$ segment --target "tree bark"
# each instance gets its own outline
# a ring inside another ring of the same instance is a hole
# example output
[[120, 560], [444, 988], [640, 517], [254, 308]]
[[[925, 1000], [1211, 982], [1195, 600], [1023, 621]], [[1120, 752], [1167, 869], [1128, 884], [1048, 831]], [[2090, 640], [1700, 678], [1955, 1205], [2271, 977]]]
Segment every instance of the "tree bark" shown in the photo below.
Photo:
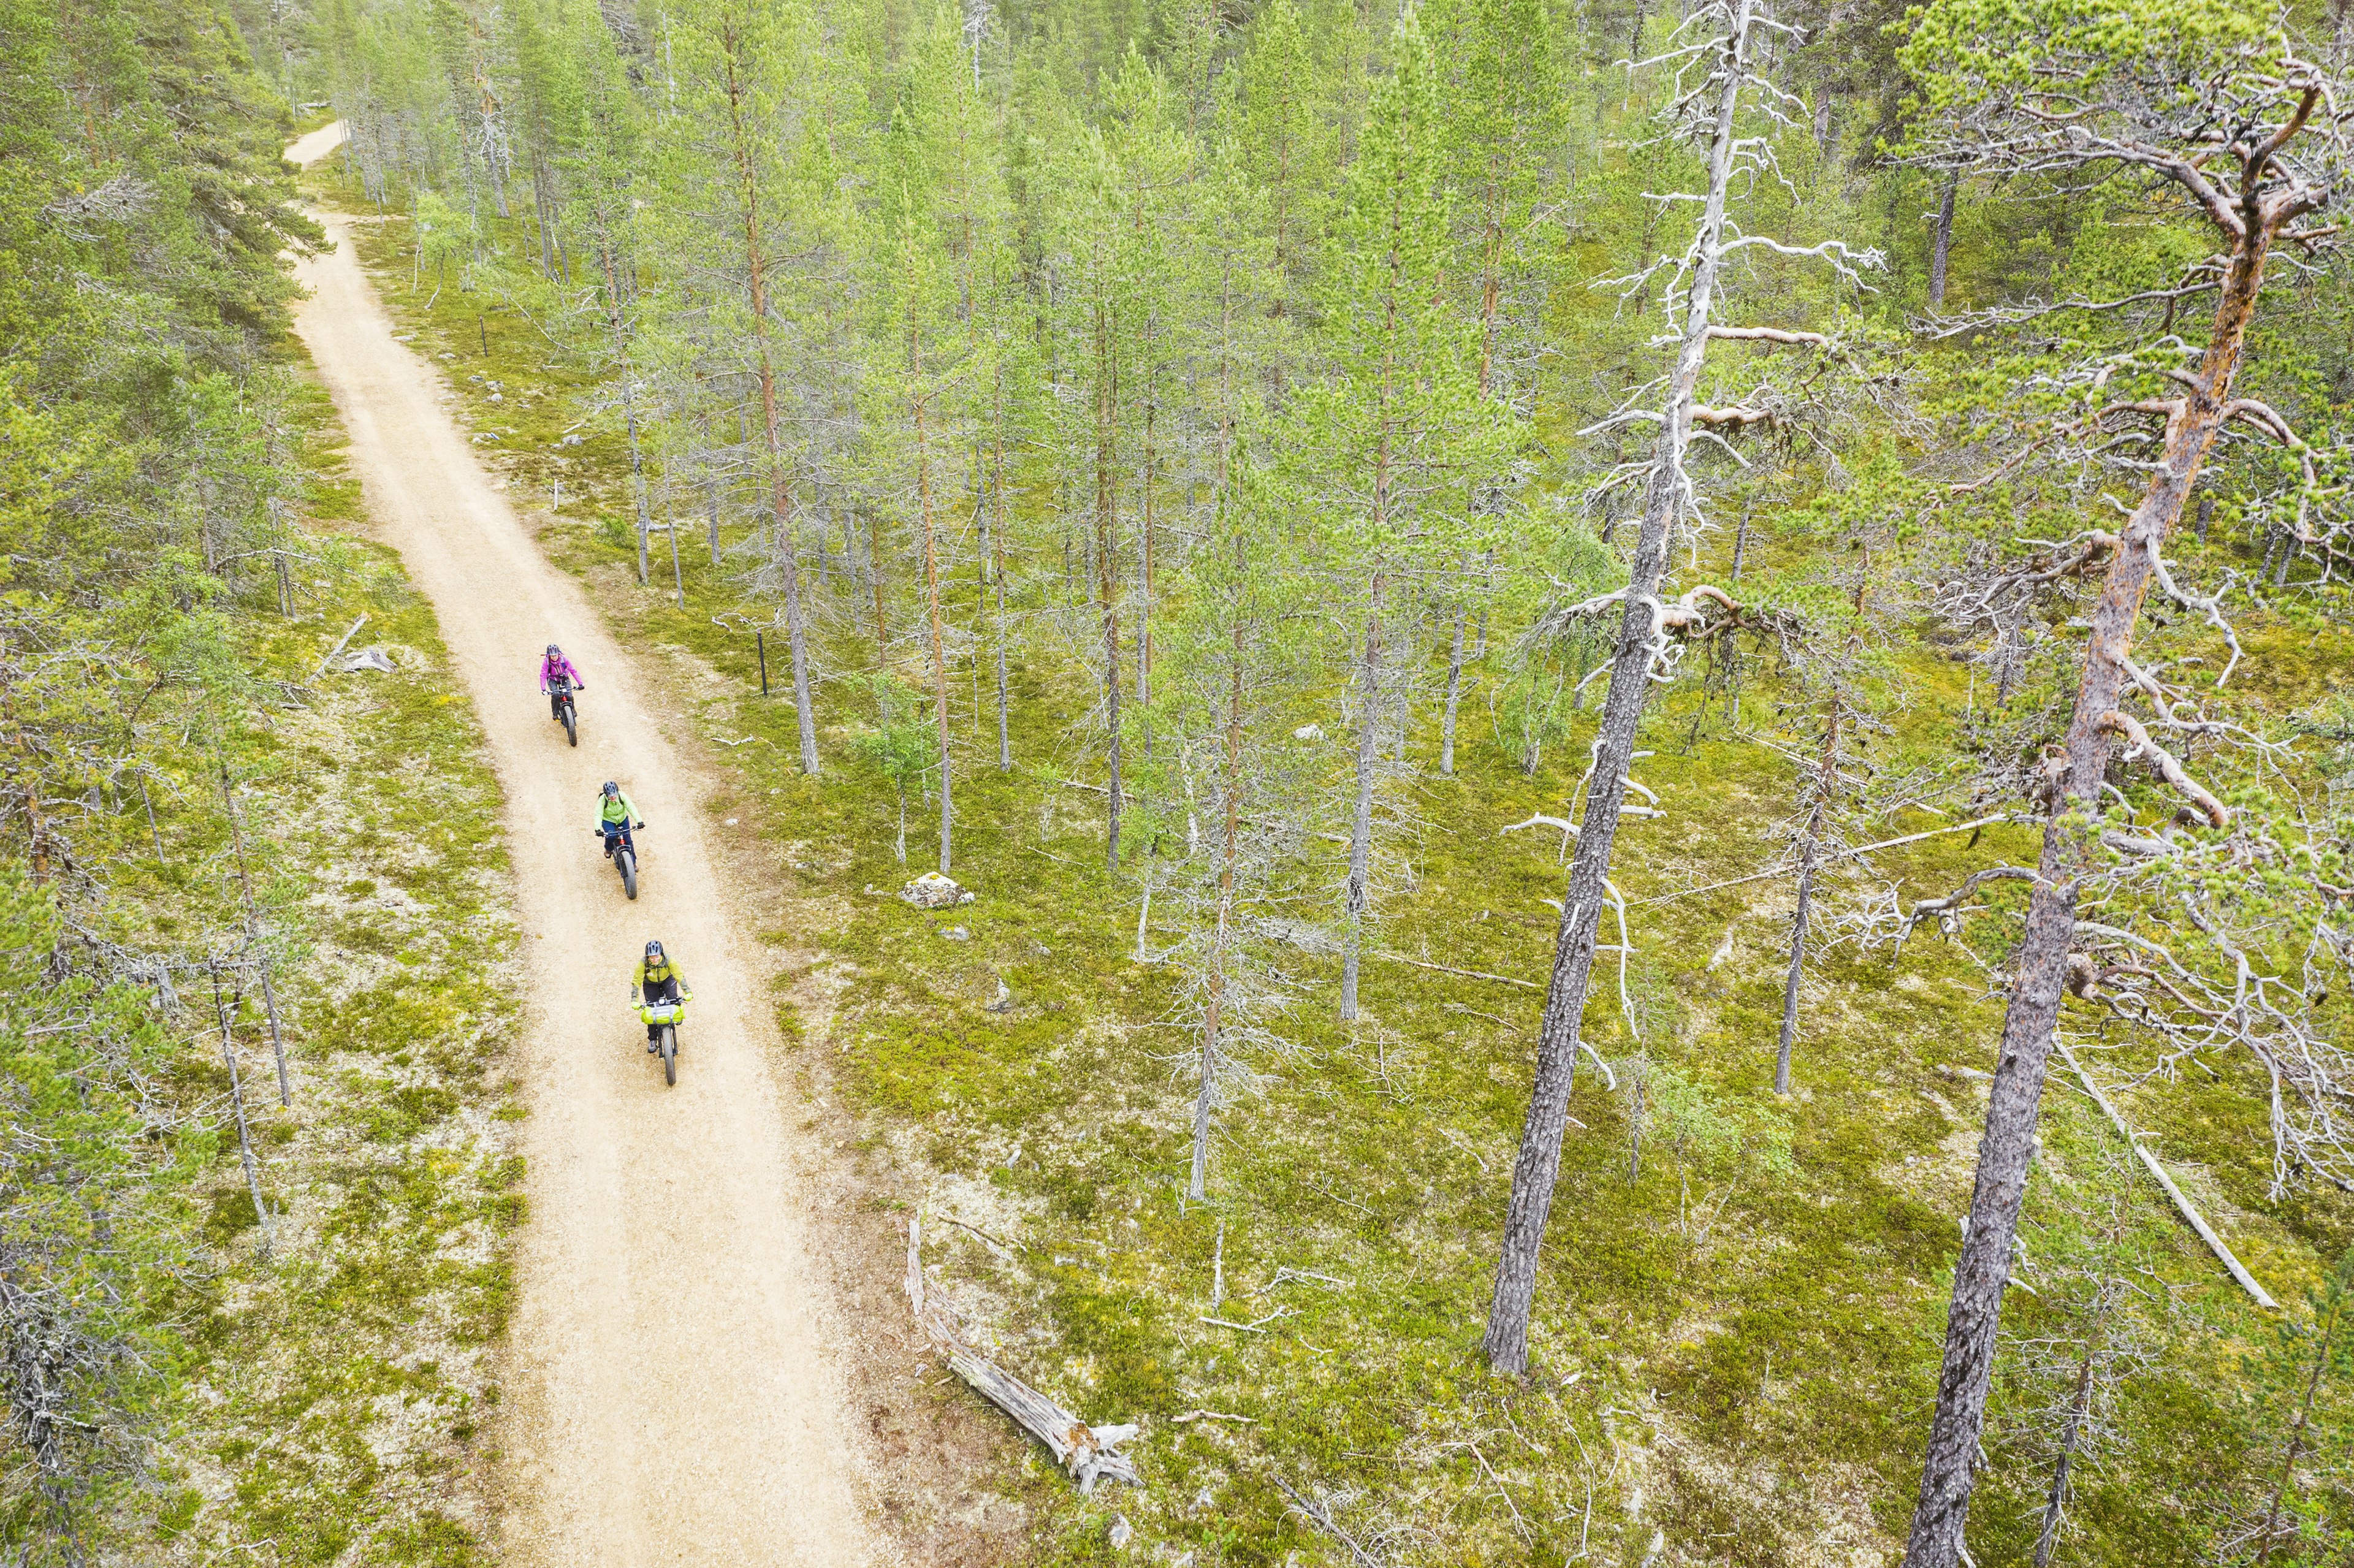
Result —
[[2260, 188], [2242, 191], [2244, 232], [2233, 240], [2210, 340], [2198, 370], [2168, 417], [2163, 451], [2141, 503], [2121, 531], [2091, 615], [2084, 671], [2063, 744], [2065, 775], [2046, 832], [2022, 938], [2014, 959], [2010, 992], [1965, 1239], [1956, 1270], [1941, 1377], [1905, 1562], [1908, 1568], [1958, 1568], [2005, 1289], [2034, 1142], [2036, 1119], [2071, 948], [2080, 880], [2096, 858], [2099, 791], [2113, 746], [2104, 722], [2126, 690], [2126, 668], [2143, 598], [2163, 541], [2176, 524], [2227, 413], [2246, 330], [2256, 308], [2274, 228], [2287, 216], [2264, 207]]
[[[1456, 732], [1464, 663], [1468, 605], [1464, 598], [1458, 595], [1454, 609], [1445, 704], [1443, 713], [1439, 772], [1444, 777], [1454, 777]], [[1469, 561], [1459, 577], [1468, 589]]]
[[2047, 1495], [2047, 1504], [2033, 1556], [2034, 1568], [2048, 1568], [2056, 1547], [2070, 1489], [2071, 1471], [2084, 1421], [2088, 1415], [2097, 1353], [2097, 1346], [2089, 1342], [2080, 1363], [2068, 1413], [2064, 1419], [2054, 1469]]
[[1211, 957], [1211, 982], [1204, 1015], [1188, 1194], [1195, 1202], [1204, 1198], [1216, 1066], [1228, 990], [1227, 956], [1231, 936], [1239, 844], [1244, 635], [1238, 618], [1234, 629], [1225, 742], [1224, 806], [1219, 870], [1219, 893]]
[[1001, 772], [1010, 772], [1013, 768], [1007, 671], [1007, 627], [1004, 573], [1004, 427], [1002, 405], [1002, 365], [1001, 360], [996, 373], [999, 399], [991, 456], [991, 492], [990, 513], [993, 524], [985, 546], [990, 557], [995, 616], [994, 668], [998, 736], [998, 758]]
[[1098, 589], [1108, 743], [1107, 866], [1116, 871], [1119, 862], [1119, 827], [1122, 806], [1119, 655], [1116, 578], [1116, 458], [1114, 362], [1109, 305], [1099, 295], [1093, 313], [1097, 365], [1095, 409], [1096, 446], [1095, 570]]
[[1385, 573], [1377, 567], [1371, 581], [1359, 679], [1360, 715], [1345, 910], [1347, 928], [1339, 1020], [1348, 1023], [1358, 1016], [1358, 984], [1361, 965], [1363, 919], [1369, 901], [1370, 842], [1380, 713], [1379, 679], [1382, 647], [1382, 619]]
[[1778, 1044], [1774, 1092], [1782, 1097], [1789, 1094], [1800, 988], [1803, 976], [1805, 947], [1815, 873], [1815, 843], [1821, 814], [1818, 808], [1801, 853]]
[[1755, 6], [1744, 0], [1728, 45], [1710, 146], [1709, 184], [1697, 238], [1698, 259], [1690, 282], [1684, 327], [1654, 458], [1596, 747], [1593, 778], [1560, 922], [1555, 959], [1541, 1028], [1535, 1079], [1515, 1167], [1483, 1349], [1495, 1371], [1516, 1374], [1526, 1369], [1528, 1327], [1539, 1255], [1556, 1181], [1582, 1021], [1609, 866], [1639, 720], [1649, 692], [1657, 592], [1667, 557], [1670, 524], [1681, 499], [1681, 472], [1694, 394], [1704, 359], [1719, 267], [1740, 90], [1747, 71]]
[[1946, 293], [1952, 225], [1958, 182], [1958, 172], [1948, 172], [1934, 222], [1927, 288], [1927, 306], [1934, 311], [1941, 307]]

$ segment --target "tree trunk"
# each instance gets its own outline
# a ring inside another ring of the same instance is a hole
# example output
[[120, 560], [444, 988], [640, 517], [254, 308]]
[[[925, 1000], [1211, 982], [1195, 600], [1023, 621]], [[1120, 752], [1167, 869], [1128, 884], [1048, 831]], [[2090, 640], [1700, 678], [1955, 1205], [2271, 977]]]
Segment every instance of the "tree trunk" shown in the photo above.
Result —
[[908, 327], [909, 375], [918, 382], [912, 409], [915, 438], [915, 453], [938, 746], [940, 824], [938, 869], [943, 877], [950, 874], [953, 817], [949, 719], [937, 543], [929, 475], [925, 407], [920, 387], [920, 346], [913, 288], [909, 288]]
[[1949, 172], [1934, 221], [1927, 287], [1927, 306], [1933, 310], [1942, 307], [1946, 292], [1952, 226], [1958, 180], [1958, 172]]
[[1803, 846], [1797, 886], [1797, 903], [1793, 921], [1774, 1086], [1775, 1094], [1786, 1097], [1790, 1091], [1791, 1067], [1796, 1035], [1799, 994], [1816, 863], [1815, 852], [1822, 814], [1818, 807]]
[[1379, 716], [1379, 671], [1382, 649], [1382, 616], [1384, 572], [1376, 567], [1371, 582], [1359, 678], [1360, 715], [1345, 908], [1347, 931], [1339, 1019], [1345, 1023], [1357, 1018], [1363, 924], [1369, 895], [1370, 843]]
[[[1454, 777], [1457, 721], [1463, 672], [1468, 606], [1464, 598], [1458, 595], [1454, 609], [1447, 678], [1443, 715], [1439, 771], [1443, 777]], [[1469, 560], [1461, 576], [1468, 589]]]
[[1005, 524], [1004, 504], [1004, 426], [1002, 409], [1002, 362], [997, 369], [998, 407], [991, 456], [991, 491], [989, 514], [993, 524], [984, 546], [990, 558], [995, 623], [994, 669], [998, 736], [998, 755], [1001, 772], [1010, 772], [1013, 768], [1007, 671], [1007, 622], [1005, 600], [1003, 539]]
[[1225, 742], [1224, 813], [1220, 855], [1219, 893], [1211, 957], [1211, 983], [1205, 1007], [1188, 1197], [1204, 1200], [1220, 1038], [1228, 991], [1227, 955], [1231, 936], [1239, 842], [1244, 635], [1238, 617], [1234, 629]]
[[2013, 959], [2010, 992], [1965, 1239], [1956, 1269], [1943, 1366], [1905, 1563], [1908, 1568], [1958, 1568], [2015, 1234], [2034, 1147], [2034, 1128], [2072, 943], [2079, 879], [2096, 858], [2097, 830], [2084, 820], [2097, 808], [2113, 743], [2104, 725], [2126, 689], [2125, 665], [2158, 549], [2175, 524], [2224, 420], [2246, 330], [2257, 304], [2272, 231], [2247, 200], [2247, 237], [2234, 241], [2207, 349], [2197, 373], [2168, 417], [2162, 455], [2141, 503], [2120, 533], [2091, 616], [2084, 672], [2063, 744], [2065, 778], [2048, 824], [2022, 939]]
[[2034, 1568], [2049, 1568], [2058, 1540], [2070, 1488], [2071, 1470], [2084, 1424], [2089, 1413], [2098, 1347], [2088, 1341], [2080, 1365], [2068, 1413], [2063, 1421], [2058, 1454], [2047, 1496], [2047, 1504], [2033, 1556]]
[[877, 670], [887, 668], [888, 657], [887, 650], [888, 642], [883, 576], [879, 518], [870, 514], [868, 518], [867, 554], [868, 577], [874, 601], [874, 621], [877, 652]]
[[801, 771], [813, 776], [819, 771], [804, 617], [801, 596], [797, 540], [769, 336], [764, 235], [760, 225], [758, 184], [752, 159], [752, 132], [746, 122], [745, 87], [738, 75], [739, 34], [732, 22], [724, 26], [720, 36], [725, 52], [726, 89], [731, 114], [732, 148], [738, 178], [738, 198], [745, 241], [749, 297], [769, 476], [770, 506], [783, 578]]
[[1094, 309], [1097, 363], [1096, 387], [1096, 454], [1095, 565], [1100, 612], [1108, 747], [1107, 865], [1116, 871], [1119, 861], [1119, 822], [1122, 810], [1119, 654], [1116, 580], [1116, 503], [1113, 355], [1108, 305], [1099, 298]]
[[1606, 878], [1639, 720], [1650, 683], [1652, 609], [1665, 565], [1696, 387], [1703, 362], [1718, 271], [1740, 89], [1748, 71], [1753, 13], [1744, 4], [1728, 48], [1711, 143], [1708, 188], [1696, 242], [1699, 257], [1690, 284], [1684, 328], [1650, 476], [1595, 756], [1593, 779], [1563, 908], [1555, 959], [1541, 1027], [1536, 1074], [1515, 1168], [1483, 1348], [1494, 1370], [1517, 1375], [1526, 1368], [1528, 1327], [1540, 1251], [1553, 1193]]

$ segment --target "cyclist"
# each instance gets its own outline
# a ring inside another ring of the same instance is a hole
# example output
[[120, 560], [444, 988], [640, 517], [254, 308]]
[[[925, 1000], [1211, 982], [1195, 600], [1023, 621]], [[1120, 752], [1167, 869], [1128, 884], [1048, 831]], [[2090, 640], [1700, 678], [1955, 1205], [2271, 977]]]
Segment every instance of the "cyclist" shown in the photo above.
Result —
[[602, 785], [597, 830], [603, 835], [606, 858], [610, 859], [624, 832], [632, 829], [642, 830], [646, 825], [634, 804], [615, 781], [608, 780]]
[[572, 689], [585, 691], [585, 683], [577, 668], [557, 645], [552, 643], [546, 646], [539, 672], [539, 689], [550, 699], [552, 718], [561, 720], [561, 690], [557, 684], [559, 681], [569, 684]]
[[630, 993], [631, 1003], [647, 1025], [649, 1053], [656, 1049], [661, 1025], [646, 1019], [649, 1010], [663, 1004], [682, 1005], [692, 999], [681, 972], [668, 958], [660, 940], [649, 940], [644, 948], [644, 955], [634, 973]]

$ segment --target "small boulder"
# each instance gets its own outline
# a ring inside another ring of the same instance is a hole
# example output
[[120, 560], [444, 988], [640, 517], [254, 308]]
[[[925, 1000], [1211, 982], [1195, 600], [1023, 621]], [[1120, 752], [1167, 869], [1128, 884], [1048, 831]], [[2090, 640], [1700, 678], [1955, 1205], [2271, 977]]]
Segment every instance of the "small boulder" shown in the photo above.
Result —
[[950, 907], [972, 901], [974, 895], [949, 878], [935, 872], [928, 872], [917, 877], [900, 890], [896, 896], [902, 901], [917, 907], [933, 909]]
[[1116, 1515], [1108, 1532], [1108, 1542], [1115, 1551], [1125, 1551], [1134, 1534], [1133, 1528], [1124, 1516]]
[[946, 939], [960, 942], [968, 942], [971, 940], [971, 934], [966, 927], [960, 925], [942, 929], [938, 934]]
[[1295, 729], [1292, 738], [1302, 741], [1317, 741], [1324, 738], [1324, 733], [1320, 725], [1312, 723]]

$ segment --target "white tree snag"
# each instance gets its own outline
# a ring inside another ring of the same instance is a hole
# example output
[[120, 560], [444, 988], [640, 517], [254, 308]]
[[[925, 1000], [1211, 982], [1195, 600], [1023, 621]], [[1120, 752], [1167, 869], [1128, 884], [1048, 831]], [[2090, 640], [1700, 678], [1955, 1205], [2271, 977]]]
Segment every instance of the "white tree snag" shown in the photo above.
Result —
[[1596, 754], [1594, 779], [1560, 922], [1555, 960], [1540, 1033], [1538, 1065], [1515, 1167], [1483, 1349], [1495, 1371], [1517, 1374], [1526, 1369], [1528, 1327], [1540, 1248], [1552, 1204], [1609, 863], [1652, 662], [1658, 586], [1666, 563], [1670, 523], [1683, 496], [1682, 460], [1706, 349], [1723, 242], [1740, 90], [1754, 68], [1749, 58], [1755, 0], [1740, 0], [1717, 40], [1717, 101], [1710, 148], [1709, 187], [1691, 254], [1694, 262], [1684, 292], [1685, 322], [1653, 460]]
[[2260, 1307], [2278, 1311], [2278, 1303], [2265, 1291], [2189, 1200], [2086, 1072], [2065, 1042], [2055, 1038], [2054, 1045], [2092, 1099], [2164, 1190], [2187, 1222]]
[[909, 1219], [907, 1268], [905, 1285], [917, 1322], [934, 1349], [960, 1378], [1047, 1447], [1086, 1494], [1100, 1479], [1142, 1486], [1131, 1461], [1115, 1450], [1140, 1433], [1136, 1424], [1093, 1427], [995, 1365], [962, 1337], [954, 1314], [946, 1302], [928, 1298], [920, 1259], [921, 1217]]

